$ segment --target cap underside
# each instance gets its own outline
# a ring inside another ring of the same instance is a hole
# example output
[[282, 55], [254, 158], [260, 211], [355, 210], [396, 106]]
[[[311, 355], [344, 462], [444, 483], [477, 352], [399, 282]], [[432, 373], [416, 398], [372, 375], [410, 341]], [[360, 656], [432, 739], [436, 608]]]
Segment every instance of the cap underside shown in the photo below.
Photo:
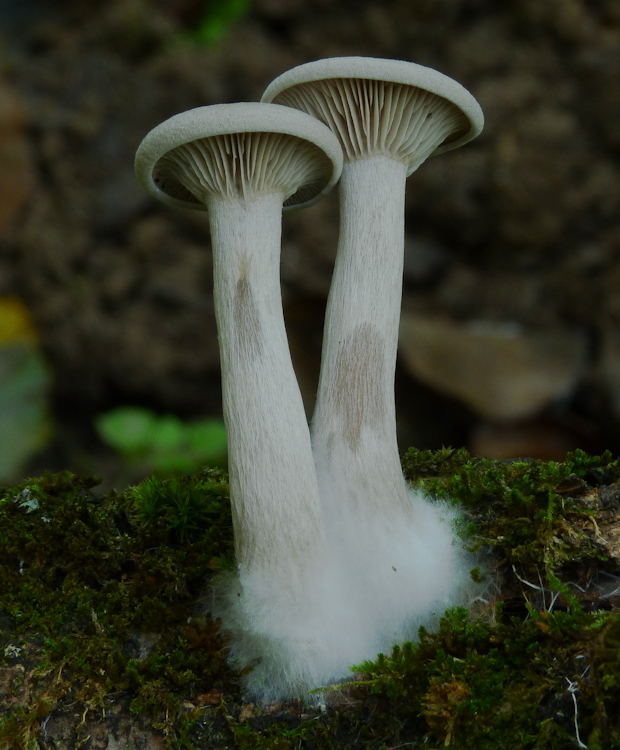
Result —
[[283, 193], [285, 206], [291, 207], [310, 202], [328, 185], [334, 168], [329, 158], [315, 145], [294, 136], [278, 133], [249, 132], [211, 136], [195, 140], [172, 149], [159, 159], [153, 170], [153, 181], [159, 190], [172, 198], [200, 208], [205, 207], [209, 193], [230, 199], [252, 200], [269, 193]]
[[202, 106], [173, 116], [151, 130], [143, 140], [136, 153], [135, 166], [136, 175], [141, 185], [156, 198], [174, 206], [205, 210], [209, 194], [216, 194], [227, 199], [252, 200], [269, 193], [282, 193], [285, 209], [314, 204], [333, 187], [341, 174], [343, 155], [336, 136], [323, 124], [303, 112], [282, 105], [252, 102]]
[[277, 77], [265, 90], [261, 101], [283, 104], [308, 113], [329, 126], [338, 137], [348, 159], [353, 159], [375, 154], [384, 154], [406, 161], [409, 175], [429, 156], [456, 148], [474, 138], [481, 132], [484, 122], [482, 110], [473, 96], [459, 83], [435, 70], [407, 61], [365, 57], [340, 57], [319, 60], [297, 66]]
[[376, 155], [385, 155], [407, 164], [407, 171], [410, 175], [439, 147], [463, 137], [470, 130], [470, 123], [461, 110], [448, 100], [418, 87], [383, 81], [347, 78], [319, 80], [293, 86], [278, 94], [274, 102], [307, 112], [326, 124], [338, 136], [346, 158], [353, 160]]

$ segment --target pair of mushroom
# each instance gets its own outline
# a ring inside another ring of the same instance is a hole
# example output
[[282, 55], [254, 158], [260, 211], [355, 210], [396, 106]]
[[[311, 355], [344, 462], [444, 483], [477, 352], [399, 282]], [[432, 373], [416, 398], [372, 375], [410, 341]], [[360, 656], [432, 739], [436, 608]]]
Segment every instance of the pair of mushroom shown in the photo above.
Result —
[[[137, 179], [152, 195], [172, 205], [209, 210], [213, 253], [215, 306], [221, 357], [224, 417], [227, 429], [237, 575], [221, 583], [214, 610], [232, 635], [232, 654], [243, 664], [260, 662], [246, 680], [253, 696], [268, 699], [304, 693], [310, 688], [346, 677], [348, 665], [373, 657], [396, 641], [412, 635], [438, 610], [459, 600], [470, 572], [450, 525], [451, 511], [409, 492], [402, 476], [396, 440], [394, 377], [402, 287], [405, 179], [431, 155], [455, 148], [477, 136], [484, 120], [478, 103], [460, 84], [433, 70], [403, 61], [353, 57], [321, 60], [296, 67], [271, 82], [260, 102], [206, 106], [174, 116], [147, 134], [136, 155]], [[279, 272], [282, 209], [305, 207], [321, 199], [340, 180], [340, 238], [326, 315], [320, 381], [311, 436], [288, 349], [282, 308]]]

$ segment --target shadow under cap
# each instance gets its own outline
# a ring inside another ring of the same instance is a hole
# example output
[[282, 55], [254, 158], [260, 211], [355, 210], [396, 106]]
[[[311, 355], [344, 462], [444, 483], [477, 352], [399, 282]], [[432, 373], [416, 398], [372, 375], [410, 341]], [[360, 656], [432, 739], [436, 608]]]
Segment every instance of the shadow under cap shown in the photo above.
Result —
[[174, 206], [199, 210], [208, 209], [200, 193], [214, 192], [225, 198], [244, 197], [249, 200], [270, 192], [283, 192], [285, 196], [284, 209], [310, 206], [319, 201], [338, 181], [342, 169], [343, 155], [338, 140], [326, 126], [305, 113], [280, 105], [255, 102], [213, 105], [193, 109], [173, 116], [150, 131], [139, 146], [135, 161], [136, 176], [143, 188], [157, 199]]
[[[434, 95], [431, 101], [421, 103], [430, 111], [438, 106], [444, 110], [441, 117], [449, 117], [454, 121], [447, 129], [444, 139], [426, 155], [436, 155], [456, 148], [475, 138], [482, 130], [484, 122], [482, 110], [473, 96], [459, 83], [435, 70], [407, 61], [362, 57], [343, 57], [318, 60], [298, 66], [282, 74], [269, 85], [262, 96], [262, 101], [280, 103], [306, 111], [312, 110], [312, 114], [328, 124], [337, 133], [349, 158], [356, 158], [356, 144], [348, 141], [360, 138], [359, 130], [366, 128], [365, 138], [377, 138], [378, 130], [383, 130], [382, 138], [394, 138], [395, 118], [385, 117], [391, 106], [397, 113], [398, 107], [391, 101], [387, 107], [387, 93], [393, 100], [406, 94], [406, 89], [415, 89], [421, 94]], [[305, 98], [313, 87], [323, 83], [322, 100], [318, 107]], [[346, 109], [356, 109], [362, 119], [352, 122], [353, 127], [347, 127], [351, 115]], [[376, 107], [380, 119], [373, 122], [371, 110]], [[421, 162], [415, 158], [409, 173], [413, 172]], [[377, 105], [377, 96], [383, 99]], [[355, 87], [354, 82], [365, 85]], [[417, 103], [413, 111], [419, 112]], [[338, 86], [344, 90], [336, 92]], [[412, 109], [410, 101], [406, 106]]]

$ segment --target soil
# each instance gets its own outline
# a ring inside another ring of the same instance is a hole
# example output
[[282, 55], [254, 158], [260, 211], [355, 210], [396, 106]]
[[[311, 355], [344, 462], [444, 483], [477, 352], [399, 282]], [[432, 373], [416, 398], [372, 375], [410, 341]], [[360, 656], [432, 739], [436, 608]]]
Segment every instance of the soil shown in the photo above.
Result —
[[[480, 434], [487, 436], [485, 451], [555, 458], [573, 448], [620, 450], [620, 408], [615, 412], [615, 344], [620, 321], [620, 7], [616, 1], [480, 0], [257, 0], [216, 46], [202, 47], [182, 39], [199, 22], [206, 4], [201, 0], [102, 0], [94, 5], [73, 0], [3, 2], [0, 14], [3, 71], [0, 102], [12, 102], [10, 126], [19, 155], [15, 175], [0, 182], [0, 203], [13, 206], [7, 219], [0, 218], [0, 295], [19, 295], [33, 313], [54, 377], [55, 442], [29, 469], [58, 468], [108, 460], [91, 427], [94, 415], [121, 404], [137, 404], [189, 418], [220, 413], [221, 405], [207, 216], [157, 205], [138, 185], [133, 174], [133, 156], [147, 130], [179, 111], [206, 104], [257, 99], [274, 76], [295, 65], [320, 57], [356, 54], [412, 60], [454, 77], [475, 95], [486, 114], [483, 135], [463, 148], [425, 163], [408, 183], [404, 309], [459, 321], [511, 322], [523, 331], [558, 330], [586, 338], [587, 360], [571, 391], [518, 423], [491, 423], [431, 384], [418, 382], [400, 362], [396, 379], [400, 447], [467, 446], [475, 451]], [[338, 210], [336, 197], [284, 218], [282, 268], [283, 294], [292, 352], [307, 408], [311, 412], [320, 356], [323, 314], [337, 243]]]

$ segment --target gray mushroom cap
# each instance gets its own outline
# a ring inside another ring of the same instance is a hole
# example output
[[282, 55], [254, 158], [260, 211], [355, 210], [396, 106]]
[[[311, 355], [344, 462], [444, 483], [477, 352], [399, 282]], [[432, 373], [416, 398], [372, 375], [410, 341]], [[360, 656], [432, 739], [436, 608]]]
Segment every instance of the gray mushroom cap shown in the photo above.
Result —
[[136, 153], [135, 170], [138, 181], [151, 195], [169, 205], [206, 211], [207, 194], [213, 193], [225, 198], [252, 200], [268, 193], [283, 192], [285, 209], [312, 205], [321, 199], [339, 179], [343, 160], [342, 150], [336, 137], [325, 125], [304, 113], [281, 105], [260, 103], [235, 103], [204, 106], [175, 115], [151, 130], [143, 140]]
[[366, 156], [382, 153], [407, 163], [409, 175], [427, 158], [461, 146], [476, 137], [483, 128], [484, 116], [476, 99], [459, 83], [435, 70], [407, 61], [362, 57], [343, 57], [322, 59], [295, 67], [276, 78], [266, 89], [261, 101], [283, 104], [307, 112], [328, 125], [339, 138], [346, 157], [352, 160]]

